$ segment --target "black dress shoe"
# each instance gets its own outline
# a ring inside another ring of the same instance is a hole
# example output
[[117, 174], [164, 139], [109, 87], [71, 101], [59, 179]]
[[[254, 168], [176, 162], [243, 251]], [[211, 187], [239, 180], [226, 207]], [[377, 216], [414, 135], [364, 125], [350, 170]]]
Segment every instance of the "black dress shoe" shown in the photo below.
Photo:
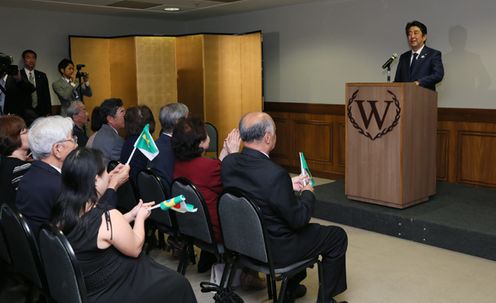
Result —
[[294, 303], [296, 298], [300, 298], [304, 296], [306, 294], [307, 290], [305, 286], [300, 284], [299, 283], [296, 287], [287, 289], [285, 295], [283, 302], [284, 303]]
[[292, 291], [293, 296], [296, 300], [296, 298], [300, 298], [306, 295], [307, 289], [304, 285], [300, 284], [299, 283]]

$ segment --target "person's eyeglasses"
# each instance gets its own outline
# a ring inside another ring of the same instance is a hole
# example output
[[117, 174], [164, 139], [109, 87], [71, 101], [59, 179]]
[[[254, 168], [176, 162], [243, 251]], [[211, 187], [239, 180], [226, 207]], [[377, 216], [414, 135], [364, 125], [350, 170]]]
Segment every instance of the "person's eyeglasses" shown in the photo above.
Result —
[[73, 143], [77, 145], [78, 143], [78, 137], [75, 135], [74, 135], [69, 139], [67, 139], [56, 142], [57, 143], [63, 143], [68, 141], [72, 141]]

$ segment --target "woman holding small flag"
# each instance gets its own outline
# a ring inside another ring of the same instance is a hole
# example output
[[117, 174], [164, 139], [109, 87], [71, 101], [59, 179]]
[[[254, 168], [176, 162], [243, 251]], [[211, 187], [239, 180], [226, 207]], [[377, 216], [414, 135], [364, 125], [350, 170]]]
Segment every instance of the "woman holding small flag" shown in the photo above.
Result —
[[145, 125], [149, 125], [148, 129], [151, 136], [154, 132], [155, 128], [155, 120], [151, 109], [145, 105], [132, 107], [127, 109], [124, 119], [125, 119], [126, 139], [122, 147], [120, 158], [120, 163], [126, 163], [130, 159], [129, 164], [131, 169], [129, 175], [131, 182], [136, 190], [136, 179], [139, 172], [146, 169], [149, 160], [146, 155], [142, 152], [135, 153], [131, 159], [130, 156], [133, 151], [135, 143], [144, 129]]
[[196, 302], [196, 298], [188, 281], [178, 273], [157, 263], [142, 252], [145, 236], [144, 223], [150, 214], [150, 209], [153, 203], [145, 203], [141, 201], [130, 212], [123, 214], [107, 205], [107, 197], [111, 194], [108, 189], [109, 177], [100, 151], [81, 147], [71, 152], [67, 157], [62, 168], [62, 190], [53, 212], [53, 222], [62, 230], [73, 247], [82, 270], [87, 290], [88, 302], [158, 302]]

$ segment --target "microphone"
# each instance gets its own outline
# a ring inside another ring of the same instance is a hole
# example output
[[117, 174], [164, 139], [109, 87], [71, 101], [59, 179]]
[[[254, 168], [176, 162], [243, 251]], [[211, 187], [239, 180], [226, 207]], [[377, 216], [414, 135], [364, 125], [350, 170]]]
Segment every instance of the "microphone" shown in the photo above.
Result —
[[385, 69], [389, 67], [394, 61], [398, 56], [398, 54], [397, 53], [393, 53], [391, 57], [382, 65], [382, 69]]

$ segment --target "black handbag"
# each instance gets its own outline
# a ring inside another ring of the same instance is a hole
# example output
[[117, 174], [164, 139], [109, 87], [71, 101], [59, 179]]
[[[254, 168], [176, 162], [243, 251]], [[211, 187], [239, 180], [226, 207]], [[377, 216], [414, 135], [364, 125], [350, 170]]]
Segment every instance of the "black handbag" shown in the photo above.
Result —
[[215, 303], [242, 303], [244, 302], [242, 298], [231, 289], [229, 288], [223, 288], [216, 284], [209, 282], [200, 282], [201, 292], [205, 293], [208, 292], [214, 292], [216, 293], [213, 298]]

